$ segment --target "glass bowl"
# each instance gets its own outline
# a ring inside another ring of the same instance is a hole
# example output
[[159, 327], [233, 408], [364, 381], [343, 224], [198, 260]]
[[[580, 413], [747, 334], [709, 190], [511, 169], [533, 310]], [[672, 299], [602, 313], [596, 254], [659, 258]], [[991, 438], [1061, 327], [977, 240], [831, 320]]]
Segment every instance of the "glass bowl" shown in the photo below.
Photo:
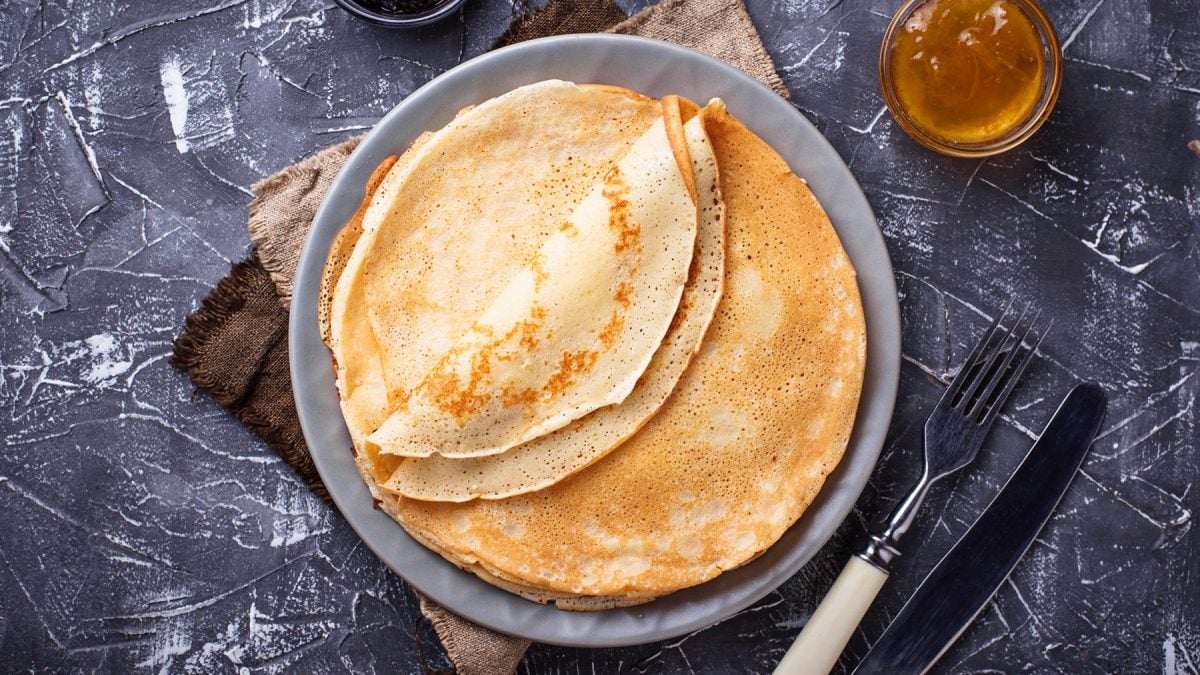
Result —
[[900, 127], [910, 136], [925, 147], [944, 154], [959, 157], [983, 157], [1004, 152], [1015, 147], [1033, 135], [1048, 118], [1058, 98], [1062, 76], [1062, 58], [1060, 44], [1050, 20], [1036, 0], [1008, 0], [1027, 16], [1037, 33], [1043, 50], [1045, 72], [1040, 97], [1026, 118], [1003, 136], [983, 142], [973, 143], [958, 143], [927, 131], [911, 119], [898, 99], [891, 74], [891, 56], [897, 34], [914, 10], [931, 0], [907, 0], [895, 13], [885, 32], [879, 53], [878, 72], [883, 97], [888, 109]]
[[463, 4], [464, 0], [445, 0], [426, 10], [401, 14], [384, 12], [374, 9], [358, 0], [334, 0], [337, 4], [354, 16], [372, 23], [391, 27], [408, 28], [422, 26], [435, 22], [448, 16], [453, 13]]

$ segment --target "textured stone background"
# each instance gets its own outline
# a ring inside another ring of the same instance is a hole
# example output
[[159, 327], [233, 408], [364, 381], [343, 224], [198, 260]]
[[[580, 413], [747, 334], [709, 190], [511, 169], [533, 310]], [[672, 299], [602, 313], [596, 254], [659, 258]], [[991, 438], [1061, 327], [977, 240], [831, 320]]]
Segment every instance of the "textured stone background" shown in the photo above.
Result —
[[[257, 440], [166, 363], [185, 316], [246, 250], [246, 185], [320, 147], [367, 128], [415, 87], [486, 48], [512, 20], [504, 0], [469, 0], [461, 16], [418, 33], [368, 27], [321, 0], [17, 2], [0, 2], [0, 434], [0, 669], [410, 671], [447, 666], [408, 589]], [[849, 649], [860, 655], [915, 585], [994, 494], [1072, 382], [1095, 379], [1112, 394], [1104, 433], [1052, 521], [992, 604], [939, 665], [940, 671], [1196, 672], [1200, 658], [1200, 556], [1193, 518], [1200, 504], [1197, 396], [1200, 387], [1200, 161], [1184, 145], [1200, 135], [1200, 7], [1195, 0], [1057, 0], [1046, 4], [1066, 48], [1065, 86], [1047, 127], [1020, 149], [986, 161], [955, 160], [928, 153], [901, 134], [884, 110], [875, 79], [875, 50], [893, 5], [865, 0], [761, 0], [749, 8], [800, 109], [829, 137], [862, 182], [885, 232], [902, 296], [904, 355], [900, 400], [883, 460], [853, 515], [819, 557], [764, 602], [715, 627], [668, 642], [618, 650], [585, 651], [535, 646], [523, 666], [529, 672], [770, 671], [870, 522], [888, 509], [918, 472], [921, 421], [974, 337], [1009, 296], [1031, 299], [1057, 319], [1057, 328], [979, 462], [932, 493], [895, 576]]]

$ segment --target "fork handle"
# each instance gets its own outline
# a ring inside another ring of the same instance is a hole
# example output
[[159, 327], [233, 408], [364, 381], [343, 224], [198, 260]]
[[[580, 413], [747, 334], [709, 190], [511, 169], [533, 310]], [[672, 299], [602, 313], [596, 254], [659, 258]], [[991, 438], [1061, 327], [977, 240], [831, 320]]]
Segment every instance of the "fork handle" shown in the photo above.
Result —
[[852, 556], [793, 644], [775, 669], [775, 675], [826, 675], [833, 668], [853, 633], [889, 576], [887, 572], [857, 556]]

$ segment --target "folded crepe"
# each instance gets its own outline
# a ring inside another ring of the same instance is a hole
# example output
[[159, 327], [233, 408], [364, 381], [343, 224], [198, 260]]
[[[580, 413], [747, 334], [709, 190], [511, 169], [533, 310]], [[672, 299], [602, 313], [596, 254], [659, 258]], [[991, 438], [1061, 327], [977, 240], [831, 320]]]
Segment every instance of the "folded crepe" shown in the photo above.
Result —
[[662, 342], [630, 395], [618, 404], [598, 410], [557, 431], [535, 439], [500, 454], [470, 459], [454, 459], [436, 456], [402, 462], [384, 485], [385, 489], [415, 499], [439, 501], [466, 501], [474, 498], [497, 499], [539, 490], [580, 470], [610, 452], [635, 433], [662, 406], [702, 344], [703, 337], [715, 313], [723, 287], [725, 247], [725, 210], [720, 195], [718, 168], [703, 122], [704, 111], [687, 123], [684, 132], [697, 194], [698, 232], [688, 278], [675, 316]]
[[675, 316], [695, 247], [697, 215], [691, 168], [676, 99], [665, 99], [663, 118], [651, 126], [603, 176], [487, 307], [367, 440], [388, 454], [421, 457], [437, 454], [451, 459], [497, 454], [563, 427], [595, 410], [624, 401], [641, 377]]
[[328, 315], [328, 335], [344, 417], [360, 457], [360, 466], [386, 479], [400, 458], [378, 457], [378, 447], [365, 441], [446, 353], [446, 347], [464, 334], [597, 182], [650, 126], [663, 117], [660, 102], [617, 88], [580, 86], [554, 80], [523, 87], [464, 111], [447, 126], [415, 143], [368, 192], [359, 224], [344, 229], [326, 267], [323, 317]]

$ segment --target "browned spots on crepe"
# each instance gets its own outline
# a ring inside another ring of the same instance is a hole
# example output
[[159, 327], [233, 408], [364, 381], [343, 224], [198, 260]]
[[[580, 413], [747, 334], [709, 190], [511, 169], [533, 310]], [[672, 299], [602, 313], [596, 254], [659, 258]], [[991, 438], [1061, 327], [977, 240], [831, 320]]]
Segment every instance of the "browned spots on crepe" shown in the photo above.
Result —
[[595, 350], [581, 350], [576, 352], [563, 352], [557, 371], [551, 375], [544, 388], [545, 392], [551, 395], [559, 394], [571, 386], [583, 375], [590, 371], [594, 367], [599, 355]]
[[457, 373], [439, 369], [430, 374], [425, 383], [430, 393], [430, 398], [438, 408], [452, 415], [460, 421], [477, 412], [491, 399], [491, 392], [480, 386], [491, 372], [492, 349], [488, 348], [472, 355], [468, 380], [465, 385]]
[[624, 180], [618, 167], [614, 166], [604, 177], [602, 194], [610, 203], [608, 224], [617, 234], [617, 241], [614, 245], [615, 251], [619, 254], [631, 248], [640, 247], [641, 228], [636, 223], [632, 223], [630, 217], [630, 202], [626, 199], [631, 189]]
[[533, 350], [540, 342], [538, 338], [538, 333], [546, 318], [546, 309], [540, 306], [536, 305], [531, 310], [531, 319], [519, 322], [514, 328], [519, 333], [518, 343], [524, 350], [529, 351]]
[[618, 286], [617, 290], [614, 295], [614, 299], [626, 309], [630, 306], [631, 301], [630, 296], [633, 290], [631, 285], [627, 282], [622, 281]]
[[598, 337], [604, 349], [609, 349], [615, 344], [623, 329], [625, 324], [624, 316], [614, 310], [609, 321], [600, 333]]
[[545, 259], [539, 251], [530, 261], [530, 268], [534, 275], [534, 282], [535, 288], [541, 288], [549, 276], [545, 269]]
[[[513, 341], [527, 352], [539, 344], [538, 334], [547, 315], [546, 309], [535, 304], [530, 311], [530, 319], [518, 322], [503, 336], [482, 348], [471, 356], [469, 381], [463, 386], [461, 377], [447, 366], [453, 362], [458, 352], [452, 351], [427, 378], [426, 383], [431, 393], [431, 399], [438, 408], [453, 415], [460, 422], [483, 409], [493, 397], [488, 388], [493, 361], [508, 361], [522, 353], [512, 347]], [[506, 405], [537, 400], [521, 392], [505, 389], [501, 394], [501, 401]], [[490, 326], [479, 324], [475, 328], [478, 332], [491, 336], [495, 333]]]
[[538, 392], [530, 388], [524, 388], [517, 390], [510, 386], [506, 386], [501, 392], [501, 401], [505, 407], [510, 407], [516, 405], [528, 405], [534, 403], [538, 400]]

